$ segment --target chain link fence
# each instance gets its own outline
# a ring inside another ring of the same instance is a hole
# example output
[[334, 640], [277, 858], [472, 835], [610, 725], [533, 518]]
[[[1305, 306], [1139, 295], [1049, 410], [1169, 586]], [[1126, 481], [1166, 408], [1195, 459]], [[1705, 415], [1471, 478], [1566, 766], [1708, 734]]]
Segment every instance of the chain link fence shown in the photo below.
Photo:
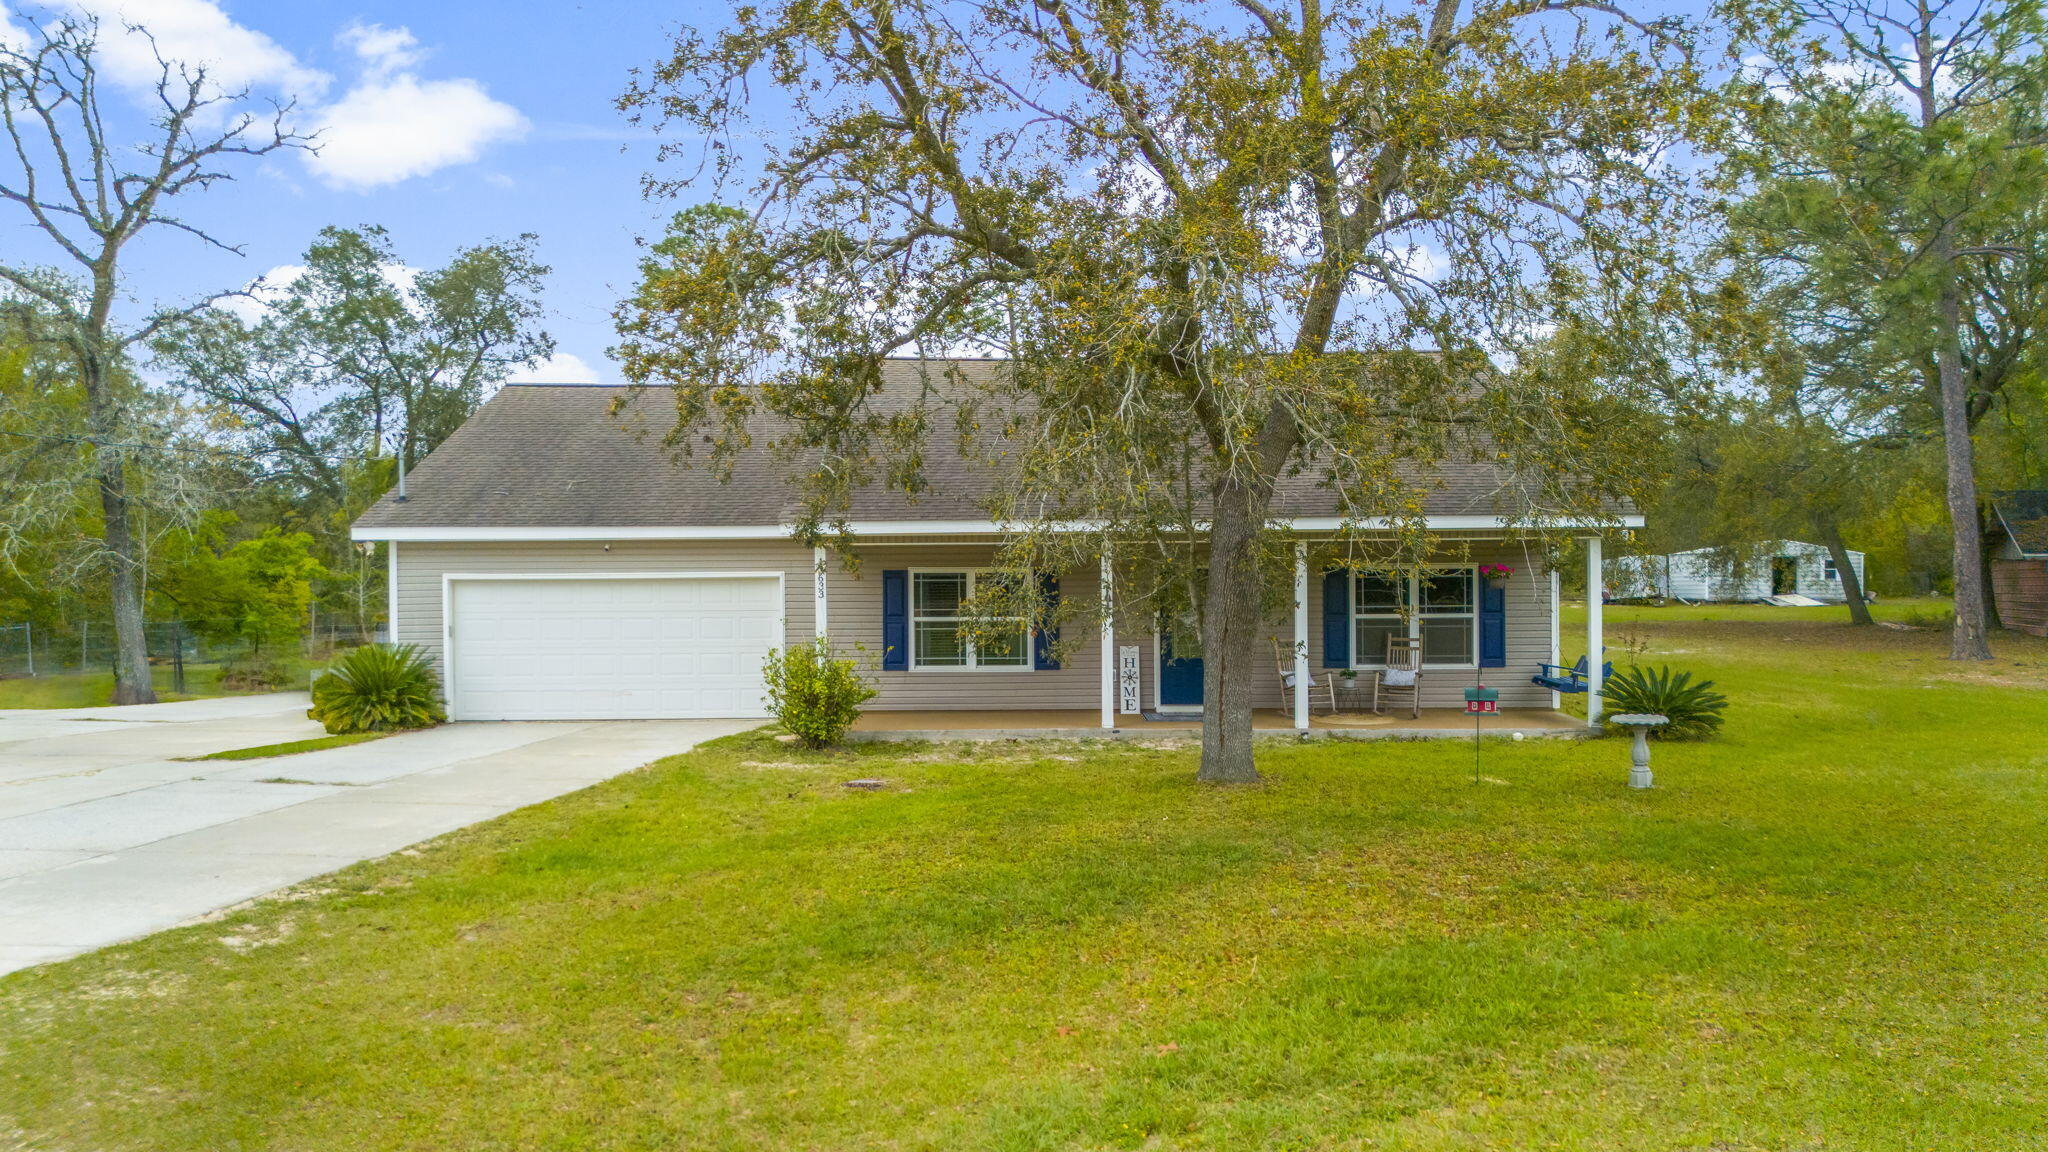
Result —
[[[0, 622], [0, 679], [112, 671], [116, 659], [115, 631], [107, 621], [83, 620], [56, 625]], [[188, 672], [194, 668], [227, 666], [257, 658], [258, 654], [250, 643], [208, 643], [178, 620], [146, 623], [147, 648], [151, 664], [168, 673], [172, 692], [186, 692]], [[376, 631], [360, 629], [334, 621], [321, 620], [288, 655], [295, 660], [325, 661], [333, 652], [382, 639]], [[272, 652], [265, 654], [274, 657], [288, 654]]]

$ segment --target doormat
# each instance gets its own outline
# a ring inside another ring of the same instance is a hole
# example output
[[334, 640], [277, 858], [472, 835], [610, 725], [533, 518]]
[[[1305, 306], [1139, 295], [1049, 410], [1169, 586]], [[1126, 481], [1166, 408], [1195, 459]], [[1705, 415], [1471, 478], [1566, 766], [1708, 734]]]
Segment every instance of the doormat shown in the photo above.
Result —
[[1142, 719], [1151, 722], [1175, 722], [1180, 723], [1199, 722], [1201, 718], [1199, 713], [1163, 713], [1151, 710], [1140, 712]]

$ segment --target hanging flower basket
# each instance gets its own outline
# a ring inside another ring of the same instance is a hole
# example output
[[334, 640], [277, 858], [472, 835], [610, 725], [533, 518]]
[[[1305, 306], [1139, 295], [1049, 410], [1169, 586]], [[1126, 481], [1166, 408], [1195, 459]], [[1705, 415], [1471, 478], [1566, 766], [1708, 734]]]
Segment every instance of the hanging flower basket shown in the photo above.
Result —
[[1515, 570], [1512, 566], [1497, 564], [1489, 564], [1480, 566], [1479, 573], [1491, 589], [1505, 589]]

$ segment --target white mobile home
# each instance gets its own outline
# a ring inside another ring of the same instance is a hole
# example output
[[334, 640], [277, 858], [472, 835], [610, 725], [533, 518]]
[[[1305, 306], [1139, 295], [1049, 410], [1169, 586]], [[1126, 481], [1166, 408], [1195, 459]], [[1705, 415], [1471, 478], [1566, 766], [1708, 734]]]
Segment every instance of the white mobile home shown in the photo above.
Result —
[[[1693, 601], [1753, 601], [1790, 593], [1829, 603], [1845, 603], [1844, 585], [1827, 548], [1796, 540], [1764, 541], [1748, 552], [1717, 548], [1703, 548], [1665, 555], [1615, 558], [1607, 565], [1608, 596], [1618, 598], [1672, 598]], [[1866, 589], [1863, 552], [1848, 552], [1859, 586]]]

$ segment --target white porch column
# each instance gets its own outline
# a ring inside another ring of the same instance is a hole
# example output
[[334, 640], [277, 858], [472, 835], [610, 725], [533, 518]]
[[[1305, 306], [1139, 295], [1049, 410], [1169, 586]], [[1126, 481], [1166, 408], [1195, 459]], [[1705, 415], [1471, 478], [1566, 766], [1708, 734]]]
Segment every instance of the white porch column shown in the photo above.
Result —
[[[1550, 641], [1549, 662], [1554, 669], [1561, 664], [1561, 573], [1553, 567], [1548, 574], [1549, 583]], [[1553, 690], [1550, 694], [1552, 711], [1560, 710], [1562, 704], [1561, 693]]]
[[1294, 563], [1293, 674], [1293, 723], [1296, 730], [1306, 730], [1310, 727], [1308, 682], [1308, 571], [1305, 542], [1296, 542]]
[[1587, 633], [1588, 727], [1597, 727], [1603, 711], [1602, 693], [1604, 689], [1603, 544], [1601, 537], [1585, 537], [1587, 560]]
[[1106, 730], [1116, 728], [1117, 688], [1117, 659], [1113, 618], [1113, 572], [1109, 546], [1105, 543], [1100, 564], [1100, 591], [1102, 614], [1100, 625], [1100, 727]]
[[399, 586], [398, 567], [398, 541], [387, 541], [388, 572], [387, 577], [387, 642], [396, 645], [398, 641], [398, 624], [399, 620], [398, 605]]
[[814, 571], [813, 575], [814, 607], [814, 635], [821, 638], [828, 636], [828, 589], [827, 570], [828, 556], [826, 548], [822, 545], [814, 547]]

